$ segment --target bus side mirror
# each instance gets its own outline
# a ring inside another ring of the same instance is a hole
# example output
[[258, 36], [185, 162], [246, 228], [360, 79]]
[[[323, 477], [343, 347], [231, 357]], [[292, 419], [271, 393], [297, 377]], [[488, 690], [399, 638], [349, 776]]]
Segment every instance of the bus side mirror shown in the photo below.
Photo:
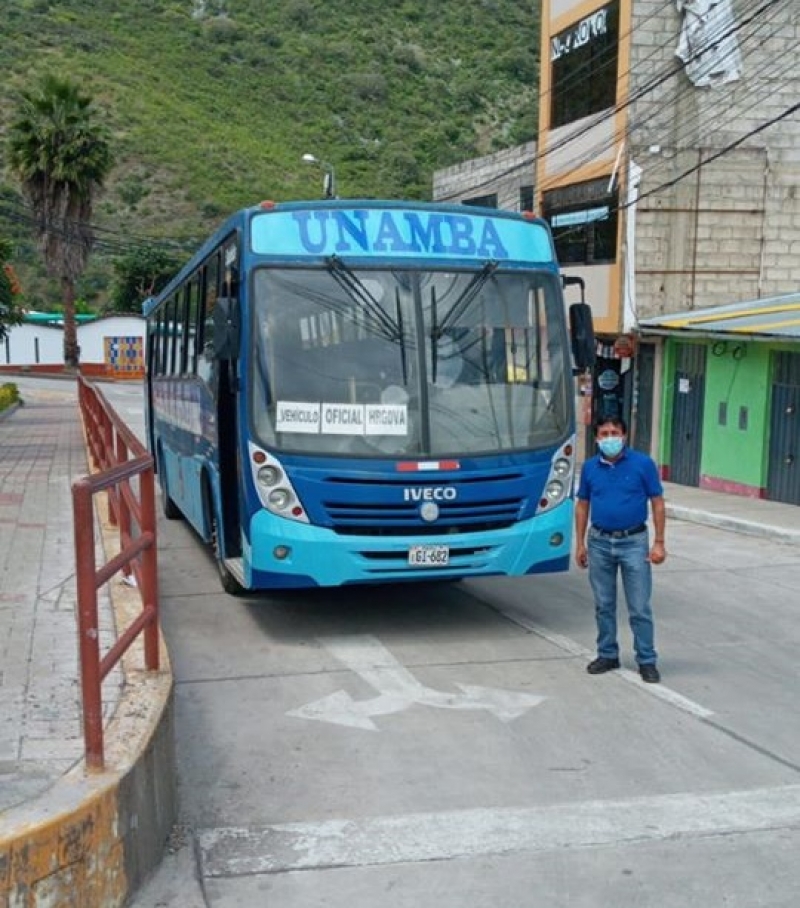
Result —
[[571, 342], [574, 364], [577, 371], [582, 372], [594, 366], [596, 357], [596, 347], [591, 307], [584, 302], [569, 305], [569, 321]]
[[236, 298], [222, 297], [215, 301], [212, 317], [213, 327], [213, 351], [215, 359], [226, 360], [236, 360], [238, 355], [240, 336], [239, 307]]

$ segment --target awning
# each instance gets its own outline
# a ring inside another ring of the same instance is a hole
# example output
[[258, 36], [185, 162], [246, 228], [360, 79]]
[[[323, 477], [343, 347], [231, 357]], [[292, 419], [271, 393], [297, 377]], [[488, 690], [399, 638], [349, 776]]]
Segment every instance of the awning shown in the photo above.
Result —
[[698, 337], [722, 337], [755, 340], [800, 340], [800, 293], [786, 295], [714, 307], [664, 315], [641, 320], [638, 327], [642, 335], [688, 335]]
[[[23, 323], [39, 325], [44, 325], [62, 327], [64, 322], [64, 318], [63, 313], [52, 313], [29, 310], [24, 313], [23, 318]], [[86, 314], [82, 313], [75, 315], [75, 322], [78, 324], [94, 321], [98, 319], [97, 314]]]

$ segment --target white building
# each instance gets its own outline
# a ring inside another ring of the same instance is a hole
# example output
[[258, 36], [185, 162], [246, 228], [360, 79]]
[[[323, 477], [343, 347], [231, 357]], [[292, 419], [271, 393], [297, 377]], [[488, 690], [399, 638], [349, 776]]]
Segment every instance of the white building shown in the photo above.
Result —
[[[82, 371], [95, 375], [108, 375], [120, 378], [140, 378], [144, 375], [145, 357], [145, 319], [134, 315], [111, 315], [78, 322], [77, 333]], [[20, 369], [45, 372], [61, 371], [64, 362], [63, 341], [63, 321], [60, 316], [41, 313], [29, 313], [22, 324], [10, 328], [6, 338], [0, 342], [0, 371], [15, 371]]]

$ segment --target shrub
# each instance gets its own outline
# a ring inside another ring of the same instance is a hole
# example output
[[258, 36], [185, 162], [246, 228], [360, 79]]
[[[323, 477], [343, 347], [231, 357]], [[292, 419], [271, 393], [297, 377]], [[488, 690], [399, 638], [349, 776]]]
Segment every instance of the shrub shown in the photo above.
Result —
[[18, 387], [13, 383], [5, 383], [0, 388], [0, 412], [4, 411], [16, 403], [20, 401]]

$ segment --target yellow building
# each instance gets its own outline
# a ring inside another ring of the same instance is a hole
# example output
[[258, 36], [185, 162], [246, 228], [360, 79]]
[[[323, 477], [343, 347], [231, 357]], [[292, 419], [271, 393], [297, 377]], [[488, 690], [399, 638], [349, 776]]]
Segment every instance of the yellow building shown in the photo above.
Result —
[[612, 337], [622, 331], [623, 255], [624, 223], [619, 204], [626, 191], [626, 175], [623, 163], [627, 112], [616, 101], [627, 94], [631, 0], [611, 0], [603, 3], [574, 0], [544, 0], [542, 7], [542, 37], [538, 153], [536, 159], [536, 179], [537, 207], [551, 224], [560, 261], [564, 269], [585, 279], [587, 300], [593, 307], [596, 334]]

